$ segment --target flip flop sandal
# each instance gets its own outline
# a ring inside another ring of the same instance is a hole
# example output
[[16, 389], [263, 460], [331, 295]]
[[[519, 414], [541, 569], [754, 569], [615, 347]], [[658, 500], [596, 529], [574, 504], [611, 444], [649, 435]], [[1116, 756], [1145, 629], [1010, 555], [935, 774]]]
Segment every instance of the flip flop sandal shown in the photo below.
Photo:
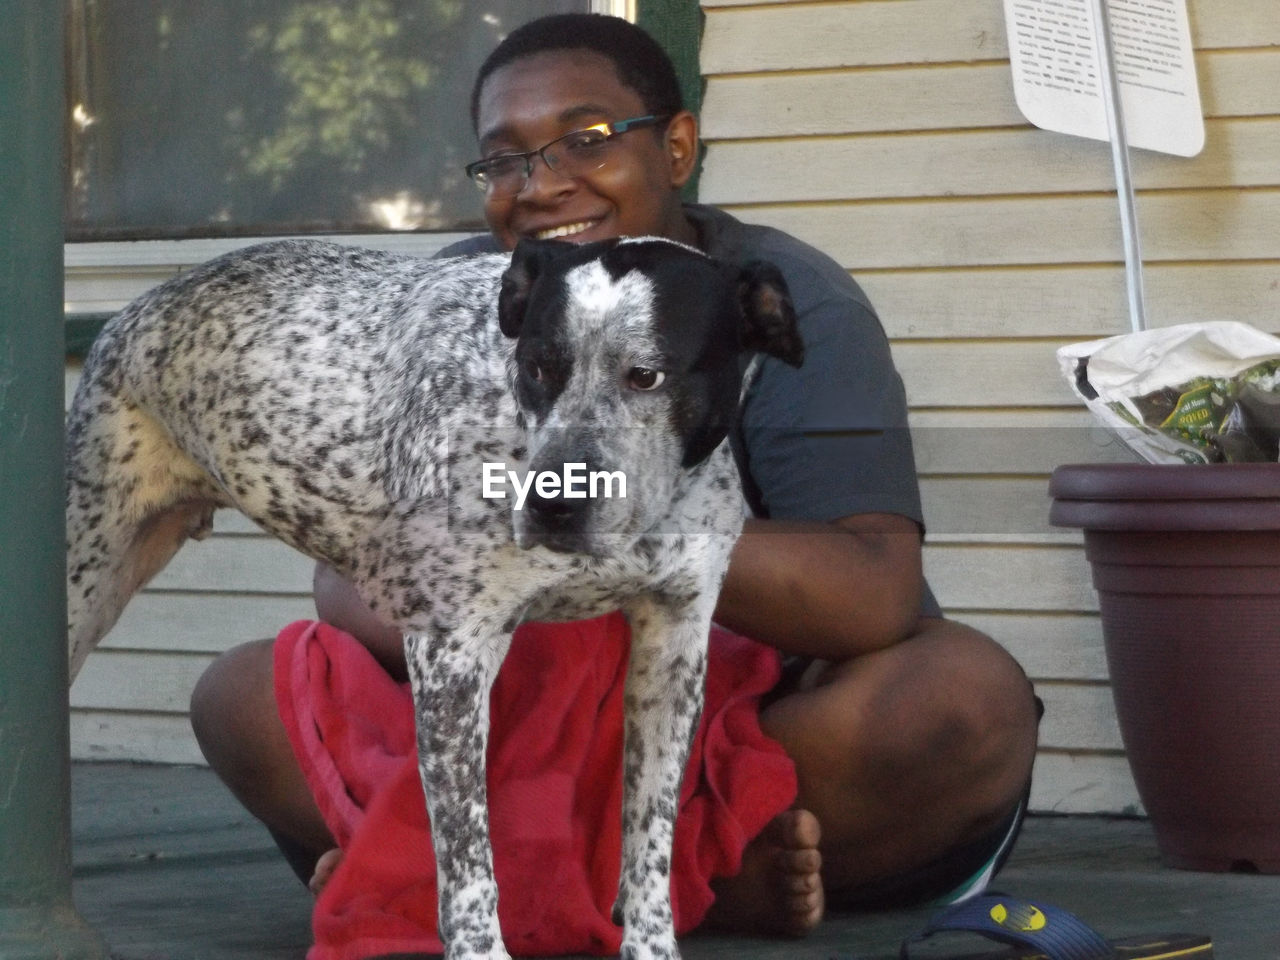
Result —
[[[900, 960], [913, 960], [912, 948], [939, 933], [963, 932], [976, 933], [1007, 945], [1007, 949], [950, 956], [947, 960], [1173, 960], [1180, 957], [1207, 960], [1213, 957], [1212, 941], [1208, 936], [1187, 934], [1157, 934], [1108, 940], [1069, 912], [1049, 905], [998, 895], [986, 895], [971, 899], [945, 910], [930, 920], [924, 930], [904, 942], [899, 953]], [[938, 958], [932, 949], [927, 955]]]

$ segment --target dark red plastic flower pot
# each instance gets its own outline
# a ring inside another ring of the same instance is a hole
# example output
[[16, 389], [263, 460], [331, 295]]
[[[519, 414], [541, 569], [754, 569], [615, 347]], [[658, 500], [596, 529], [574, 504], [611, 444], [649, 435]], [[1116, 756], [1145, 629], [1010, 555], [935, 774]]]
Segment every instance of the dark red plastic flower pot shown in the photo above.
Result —
[[1128, 759], [1164, 859], [1172, 866], [1201, 870], [1241, 869], [1280, 874], [1280, 464], [1162, 465], [1140, 464], [1080, 464], [1058, 467], [1051, 480], [1051, 524], [1084, 529], [1086, 550], [1098, 596], [1115, 704]]

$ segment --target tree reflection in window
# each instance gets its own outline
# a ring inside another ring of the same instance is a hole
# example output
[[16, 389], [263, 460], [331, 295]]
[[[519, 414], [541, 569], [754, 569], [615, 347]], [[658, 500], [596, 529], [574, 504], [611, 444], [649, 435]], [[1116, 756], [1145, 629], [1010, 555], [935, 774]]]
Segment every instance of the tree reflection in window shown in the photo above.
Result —
[[222, 0], [210, 4], [183, 0], [70, 0], [67, 229], [72, 240], [394, 230], [481, 229], [478, 197], [461, 170], [476, 152], [467, 109], [470, 82], [481, 59], [511, 27], [545, 13], [588, 9], [588, 0]]

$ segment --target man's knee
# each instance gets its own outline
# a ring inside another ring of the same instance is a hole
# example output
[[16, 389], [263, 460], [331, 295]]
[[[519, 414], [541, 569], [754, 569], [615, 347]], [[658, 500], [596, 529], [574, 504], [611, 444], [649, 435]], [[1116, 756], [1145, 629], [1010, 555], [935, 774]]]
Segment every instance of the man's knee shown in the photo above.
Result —
[[190, 721], [199, 746], [212, 768], [225, 779], [239, 775], [252, 763], [251, 753], [269, 740], [263, 736], [270, 724], [279, 724], [274, 701], [272, 669], [272, 640], [261, 640], [242, 644], [221, 655], [204, 672], [193, 689], [190, 702]]
[[882, 739], [882, 761], [891, 777], [910, 782], [911, 775], [906, 768], [912, 766], [916, 783], [921, 776], [941, 789], [956, 790], [971, 797], [975, 812], [989, 806], [994, 813], [1012, 806], [1025, 788], [1035, 754], [1037, 720], [1034, 693], [1026, 676], [1014, 658], [990, 638], [961, 624], [948, 621], [928, 621], [917, 637], [905, 643], [894, 681], [882, 687], [877, 712], [884, 711], [881, 729], [894, 731]]
[[980, 734], [1011, 765], [1020, 780], [1029, 777], [1038, 737], [1039, 714], [1032, 685], [1020, 665], [1005, 649], [986, 637], [981, 637], [986, 650], [980, 675], [971, 675], [965, 680], [972, 685], [968, 705], [974, 716], [974, 724]]
[[951, 713], [946, 723], [957, 732], [955, 760], [973, 787], [972, 795], [978, 808], [987, 807], [993, 816], [1005, 812], [1022, 796], [1029, 781], [1037, 745], [1038, 711], [1031, 683], [1017, 661], [999, 644], [978, 632], [955, 623], [953, 642], [954, 695], [944, 699]]

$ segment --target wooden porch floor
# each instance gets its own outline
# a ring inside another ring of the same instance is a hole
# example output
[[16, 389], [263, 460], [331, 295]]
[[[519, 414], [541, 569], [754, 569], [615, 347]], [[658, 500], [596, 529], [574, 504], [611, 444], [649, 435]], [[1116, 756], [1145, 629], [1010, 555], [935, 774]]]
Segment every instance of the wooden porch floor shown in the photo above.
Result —
[[[85, 918], [110, 942], [116, 960], [301, 960], [309, 944], [309, 896], [278, 855], [265, 830], [244, 813], [211, 773], [199, 768], [80, 763], [73, 767], [74, 869], [76, 902]], [[1218, 958], [1280, 960], [1280, 877], [1189, 873], [1161, 867], [1149, 826], [1143, 821], [1079, 817], [1033, 817], [997, 886], [1012, 894], [1044, 899], [1077, 913], [1109, 936], [1179, 930], [1212, 934]], [[698, 936], [684, 941], [685, 960], [817, 960], [895, 956], [899, 940], [921, 926], [927, 910], [872, 916], [831, 916], [810, 939], [797, 942]]]

